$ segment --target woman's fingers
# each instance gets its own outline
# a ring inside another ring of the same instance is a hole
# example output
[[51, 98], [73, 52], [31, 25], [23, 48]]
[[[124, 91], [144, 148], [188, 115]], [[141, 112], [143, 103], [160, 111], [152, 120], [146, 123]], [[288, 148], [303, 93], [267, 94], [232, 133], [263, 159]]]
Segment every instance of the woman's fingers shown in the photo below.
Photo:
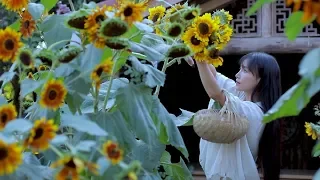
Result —
[[191, 66], [194, 66], [194, 61], [190, 56], [185, 59], [187, 63]]

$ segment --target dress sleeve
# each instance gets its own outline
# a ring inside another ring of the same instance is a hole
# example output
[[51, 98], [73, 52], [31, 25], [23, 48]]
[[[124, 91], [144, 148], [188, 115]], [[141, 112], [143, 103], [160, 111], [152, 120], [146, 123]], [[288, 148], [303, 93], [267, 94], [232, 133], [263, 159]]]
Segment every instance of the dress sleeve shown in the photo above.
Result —
[[244, 101], [239, 98], [232, 93], [228, 92], [227, 89], [222, 89], [226, 95], [226, 101], [224, 106], [231, 107], [234, 112], [242, 115], [246, 117], [249, 121], [249, 127], [248, 131], [245, 136], [234, 142], [229, 144], [220, 144], [214, 143], [201, 139], [200, 144], [200, 158], [199, 156], [200, 163], [206, 175], [207, 179], [214, 180], [220, 180], [220, 178], [228, 178], [240, 180], [260, 180], [257, 168], [255, 162], [257, 155], [259, 142], [264, 126], [262, 122], [263, 112], [257, 104], [249, 101]]

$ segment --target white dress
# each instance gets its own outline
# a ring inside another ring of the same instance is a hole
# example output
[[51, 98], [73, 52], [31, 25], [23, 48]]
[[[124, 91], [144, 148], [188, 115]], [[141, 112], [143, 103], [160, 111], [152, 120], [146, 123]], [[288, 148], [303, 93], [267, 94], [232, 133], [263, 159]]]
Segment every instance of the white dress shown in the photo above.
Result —
[[[249, 121], [249, 130], [245, 136], [231, 144], [222, 144], [212, 143], [202, 139], [200, 141], [200, 155], [199, 160], [202, 167], [208, 180], [219, 180], [223, 179], [242, 180], [258, 180], [260, 179], [255, 161], [257, 157], [259, 140], [260, 140], [264, 127], [262, 122], [263, 114], [260, 103], [255, 103], [248, 101], [243, 101], [245, 97], [244, 93], [236, 90], [234, 81], [217, 72], [216, 78], [220, 88], [230, 93], [230, 99], [235, 107], [235, 110], [239, 113], [246, 116]], [[214, 100], [210, 99], [208, 108], [212, 107]]]

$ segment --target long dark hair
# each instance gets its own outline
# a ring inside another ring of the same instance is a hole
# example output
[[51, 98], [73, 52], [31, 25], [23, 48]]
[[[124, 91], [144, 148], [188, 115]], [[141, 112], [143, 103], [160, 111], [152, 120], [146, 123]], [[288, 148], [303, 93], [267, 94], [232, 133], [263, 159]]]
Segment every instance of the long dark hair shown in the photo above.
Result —
[[[246, 60], [249, 71], [253, 73], [256, 77], [260, 77], [260, 81], [254, 90], [251, 99], [254, 101], [260, 101], [262, 104], [263, 112], [266, 113], [276, 102], [280, 97], [282, 92], [281, 87], [281, 78], [279, 65], [274, 57], [266, 53], [260, 52], [255, 52], [244, 55], [240, 60], [241, 65]], [[261, 163], [264, 177], [264, 180], [278, 180], [280, 173], [280, 143], [281, 139], [280, 134], [280, 120], [276, 120], [266, 124], [262, 135], [259, 144], [258, 158]]]

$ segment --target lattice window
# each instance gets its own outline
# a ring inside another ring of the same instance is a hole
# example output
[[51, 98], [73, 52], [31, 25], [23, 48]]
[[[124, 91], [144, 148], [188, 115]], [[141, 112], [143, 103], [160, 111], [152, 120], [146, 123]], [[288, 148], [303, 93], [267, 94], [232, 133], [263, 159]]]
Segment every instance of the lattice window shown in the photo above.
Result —
[[[285, 23], [287, 19], [292, 12], [292, 8], [290, 7], [286, 7], [285, 0], [277, 0], [276, 2], [272, 3], [272, 28], [272, 35], [275, 36], [285, 36], [284, 31], [285, 27]], [[298, 36], [302, 37], [309, 36], [311, 37], [314, 36], [320, 36], [319, 28], [318, 30], [315, 26], [315, 24], [310, 24], [304, 28], [302, 33]]]
[[241, 0], [239, 0], [235, 3], [223, 8], [229, 11], [233, 16], [234, 18], [232, 21], [232, 25], [234, 29], [234, 33], [233, 37], [260, 37], [261, 35], [261, 11], [249, 17], [245, 16], [245, 15], [249, 8], [253, 5], [256, 0], [245, 0], [247, 1]]

